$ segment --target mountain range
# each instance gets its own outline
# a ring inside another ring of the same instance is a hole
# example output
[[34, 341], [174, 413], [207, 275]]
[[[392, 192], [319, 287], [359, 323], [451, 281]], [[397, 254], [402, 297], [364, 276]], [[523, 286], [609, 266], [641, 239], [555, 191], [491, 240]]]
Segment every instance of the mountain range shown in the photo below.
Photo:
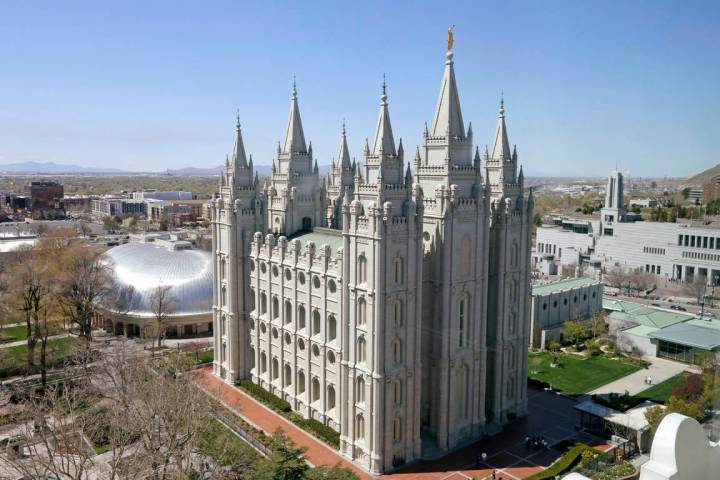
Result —
[[66, 164], [62, 164], [51, 162], [38, 162], [30, 161], [28, 162], [21, 162], [6, 164], [0, 164], [0, 173], [50, 173], [54, 174], [61, 173], [119, 173], [124, 172], [124, 170], [113, 168], [106, 168], [84, 167], [76, 165]]

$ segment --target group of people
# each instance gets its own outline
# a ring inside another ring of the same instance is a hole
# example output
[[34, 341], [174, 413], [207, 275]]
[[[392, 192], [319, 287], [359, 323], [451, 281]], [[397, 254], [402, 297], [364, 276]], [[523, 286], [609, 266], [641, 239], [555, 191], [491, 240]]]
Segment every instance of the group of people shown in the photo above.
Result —
[[645, 380], [645, 384], [650, 385], [652, 385], [652, 378], [650, 376], [646, 376], [644, 382]]
[[544, 438], [543, 436], [525, 436], [525, 445], [527, 450], [531, 448], [536, 451], [541, 449], [546, 450], [549, 444]]

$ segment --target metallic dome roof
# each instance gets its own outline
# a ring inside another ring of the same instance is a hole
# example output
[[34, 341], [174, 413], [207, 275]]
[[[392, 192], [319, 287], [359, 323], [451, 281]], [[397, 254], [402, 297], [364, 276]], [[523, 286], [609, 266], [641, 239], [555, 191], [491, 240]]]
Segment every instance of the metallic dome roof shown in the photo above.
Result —
[[199, 250], [172, 250], [165, 246], [148, 243], [132, 243], [132, 242], [109, 249], [105, 254], [113, 271], [115, 291], [119, 291], [125, 287], [132, 286], [135, 291], [131, 309], [127, 314], [134, 316], [152, 316], [151, 301], [153, 291], [160, 285], [170, 286], [170, 294], [176, 304], [170, 316], [212, 314], [213, 282], [212, 259], [211, 253]]

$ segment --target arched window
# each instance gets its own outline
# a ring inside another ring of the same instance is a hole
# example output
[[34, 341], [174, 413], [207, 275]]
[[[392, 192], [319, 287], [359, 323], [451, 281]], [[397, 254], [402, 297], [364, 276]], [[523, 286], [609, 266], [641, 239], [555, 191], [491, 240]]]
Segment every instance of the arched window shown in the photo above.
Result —
[[263, 291], [260, 296], [260, 301], [261, 311], [260, 313], [264, 315], [267, 311], [267, 297], [265, 293]]
[[267, 370], [267, 359], [266, 355], [263, 351], [260, 356], [260, 368], [261, 373], [265, 373]]
[[460, 243], [460, 254], [458, 258], [459, 264], [459, 273], [462, 275], [469, 275], [472, 263], [471, 260], [471, 240], [469, 235], [465, 235], [462, 239]]
[[278, 360], [274, 358], [272, 361], [272, 372], [271, 372], [273, 380], [277, 379], [279, 375], [279, 365]]
[[402, 383], [401, 379], [396, 379], [393, 383], [393, 401], [394, 405], [401, 405], [402, 403]]
[[327, 408], [325, 409], [329, 410], [335, 407], [336, 400], [335, 395], [335, 390], [334, 388], [331, 384], [327, 389]]
[[316, 335], [320, 333], [321, 323], [321, 316], [318, 310], [313, 311], [312, 335]]
[[360, 403], [365, 401], [365, 382], [362, 376], [356, 378], [356, 384], [355, 399], [356, 403]]
[[394, 442], [400, 442], [402, 439], [402, 423], [400, 417], [395, 417], [394, 421], [393, 422], [393, 438]]
[[393, 342], [393, 360], [395, 364], [401, 364], [403, 360], [402, 341], [398, 338], [396, 338]]
[[249, 295], [249, 299], [250, 311], [254, 311], [256, 307], [255, 291], [252, 289], [250, 289]]
[[357, 339], [356, 346], [356, 363], [362, 363], [366, 361], [366, 342], [363, 336], [362, 336]]
[[336, 337], [336, 321], [335, 316], [331, 315], [328, 317], [327, 324], [327, 337], [328, 341], [333, 341]]
[[395, 258], [394, 267], [394, 280], [397, 285], [402, 284], [404, 280], [404, 263], [402, 257]]
[[402, 300], [396, 300], [394, 303], [394, 322], [396, 327], [402, 326], [404, 321], [404, 305]]
[[367, 307], [365, 299], [363, 297], [359, 297], [357, 304], [357, 325], [363, 325], [366, 323]]
[[286, 325], [292, 321], [292, 305], [290, 301], [286, 301], [285, 304], [285, 316], [284, 321]]
[[273, 319], [277, 319], [279, 317], [280, 313], [279, 305], [279, 301], [277, 297], [273, 297], [272, 302], [272, 317]]
[[227, 275], [226, 272], [226, 266], [227, 268], [226, 260], [224, 257], [221, 261], [220, 269], [221, 273], [221, 279], [224, 280], [225, 280]]
[[284, 376], [283, 380], [285, 386], [288, 386], [292, 384], [292, 370], [290, 365], [286, 364], [284, 368]]
[[360, 440], [364, 439], [365, 433], [365, 425], [364, 418], [362, 414], [356, 415], [355, 436], [356, 440]]
[[227, 333], [227, 319], [225, 315], [222, 316], [221, 325], [221, 333], [222, 335], [226, 335]]
[[256, 363], [255, 356], [255, 352], [254, 348], [251, 347], [249, 352], [251, 365], [251, 368], [255, 368], [256, 365], [254, 364]]
[[298, 314], [298, 328], [300, 329], [304, 329], [305, 327], [305, 309], [302, 305], [298, 307], [297, 316]]
[[459, 339], [458, 341], [459, 347], [466, 347], [468, 343], [469, 321], [468, 323], [469, 313], [469, 294], [464, 294], [459, 301], [458, 308], [458, 317]]
[[297, 385], [298, 393], [304, 393], [305, 391], [305, 376], [304, 374], [301, 370], [297, 375]]
[[223, 286], [221, 292], [221, 306], [223, 306], [223, 307], [227, 305], [227, 295], [226, 288], [227, 287]]
[[320, 383], [318, 379], [317, 378], [313, 378], [312, 382], [311, 401], [316, 401], [320, 399]]
[[363, 253], [357, 258], [357, 279], [358, 277], [357, 283], [367, 283], [367, 260]]

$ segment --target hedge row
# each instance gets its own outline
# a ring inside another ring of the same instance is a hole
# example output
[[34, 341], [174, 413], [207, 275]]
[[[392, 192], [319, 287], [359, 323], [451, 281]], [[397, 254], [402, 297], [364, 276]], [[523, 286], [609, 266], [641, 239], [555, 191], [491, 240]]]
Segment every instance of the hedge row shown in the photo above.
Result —
[[237, 386], [244, 390], [251, 395], [274, 410], [283, 413], [291, 412], [291, 406], [287, 401], [283, 400], [249, 380], [242, 380], [237, 382]]
[[565, 472], [573, 467], [579, 462], [584, 451], [589, 449], [595, 451], [594, 449], [584, 444], [577, 444], [572, 447], [559, 459], [548, 468], [529, 477], [525, 480], [540, 480], [553, 479], [557, 476]]
[[305, 419], [300, 415], [292, 411], [291, 406], [288, 402], [271, 393], [249, 380], [242, 380], [235, 383], [238, 387], [304, 430], [307, 431], [337, 449], [339, 449], [340, 441], [340, 434], [328, 426], [314, 419]]

